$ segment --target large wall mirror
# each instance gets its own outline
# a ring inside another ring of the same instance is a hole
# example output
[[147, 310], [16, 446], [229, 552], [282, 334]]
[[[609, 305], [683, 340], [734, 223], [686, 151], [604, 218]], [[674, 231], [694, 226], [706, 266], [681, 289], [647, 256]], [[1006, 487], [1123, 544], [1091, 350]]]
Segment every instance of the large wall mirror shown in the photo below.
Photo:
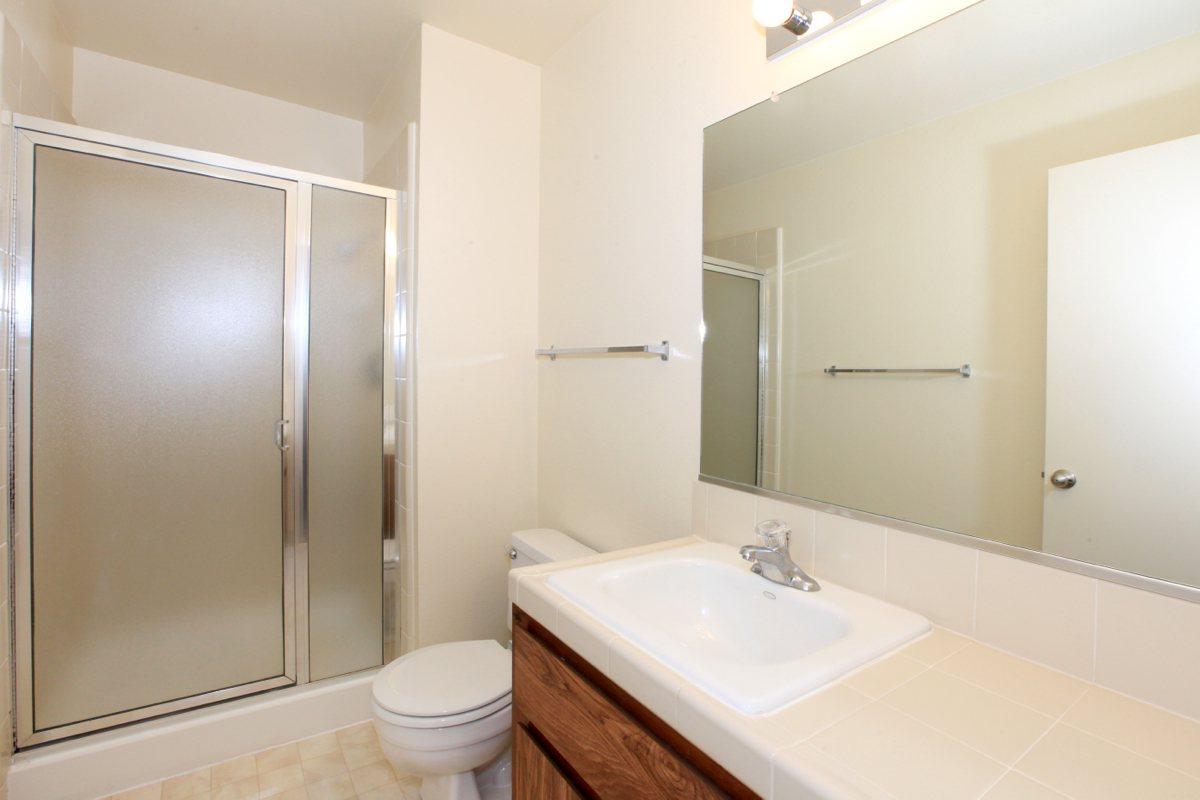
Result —
[[984, 0], [946, 19], [709, 128], [705, 139], [702, 475], [1047, 553], [1176, 584], [1200, 587], [1200, 3], [1195, 0]]

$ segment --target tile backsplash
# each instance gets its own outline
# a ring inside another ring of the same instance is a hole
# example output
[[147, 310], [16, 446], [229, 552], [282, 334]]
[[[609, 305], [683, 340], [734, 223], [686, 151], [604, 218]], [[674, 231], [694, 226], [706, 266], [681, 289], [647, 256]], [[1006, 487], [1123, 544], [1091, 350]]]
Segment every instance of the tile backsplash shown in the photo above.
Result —
[[692, 532], [697, 536], [738, 546], [753, 542], [755, 522], [778, 517], [792, 525], [792, 559], [818, 577], [870, 594], [927, 616], [932, 622], [1001, 649], [1192, 718], [1200, 719], [1200, 682], [1196, 678], [1196, 665], [1200, 663], [1200, 605], [805, 507], [698, 481], [694, 485]]

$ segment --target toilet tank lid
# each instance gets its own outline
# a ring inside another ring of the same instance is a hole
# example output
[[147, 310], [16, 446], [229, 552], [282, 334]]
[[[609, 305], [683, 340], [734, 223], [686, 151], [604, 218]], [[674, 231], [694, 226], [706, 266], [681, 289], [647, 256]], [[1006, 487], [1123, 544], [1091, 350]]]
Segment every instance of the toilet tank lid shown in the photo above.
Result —
[[598, 552], [575, 540], [558, 530], [546, 528], [539, 528], [514, 532], [511, 537], [512, 546], [521, 553], [538, 563], [546, 563], [562, 561], [594, 555]]

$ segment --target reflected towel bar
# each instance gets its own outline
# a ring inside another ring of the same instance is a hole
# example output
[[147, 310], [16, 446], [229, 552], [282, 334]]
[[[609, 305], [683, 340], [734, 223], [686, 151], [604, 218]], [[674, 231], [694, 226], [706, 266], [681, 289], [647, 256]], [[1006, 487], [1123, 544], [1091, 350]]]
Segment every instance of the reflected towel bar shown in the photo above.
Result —
[[539, 348], [534, 351], [536, 356], [549, 356], [552, 361], [560, 355], [577, 355], [623, 353], [645, 353], [657, 355], [664, 361], [668, 361], [670, 353], [669, 341], [664, 340], [660, 345], [638, 345], [624, 346], [560, 348], [553, 346], [546, 348]]
[[840, 368], [835, 365], [824, 369], [824, 373], [834, 376], [840, 373], [904, 373], [915, 374], [919, 373], [926, 374], [957, 374], [965, 378], [971, 377], [971, 365], [967, 363], [959, 367], [949, 368]]

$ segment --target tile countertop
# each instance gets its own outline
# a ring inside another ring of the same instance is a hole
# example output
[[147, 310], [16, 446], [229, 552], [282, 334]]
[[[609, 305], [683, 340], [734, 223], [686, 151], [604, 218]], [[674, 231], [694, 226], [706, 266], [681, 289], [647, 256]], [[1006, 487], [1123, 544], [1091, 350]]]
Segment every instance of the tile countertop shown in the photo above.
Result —
[[940, 628], [921, 639], [854, 672], [818, 692], [768, 715], [748, 716], [716, 701], [544, 583], [548, 575], [559, 570], [692, 544], [700, 539], [690, 537], [570, 561], [515, 569], [509, 576], [509, 599], [763, 798], [786, 800], [810, 798], [984, 798], [988, 800], [1200, 798], [1200, 724]]

